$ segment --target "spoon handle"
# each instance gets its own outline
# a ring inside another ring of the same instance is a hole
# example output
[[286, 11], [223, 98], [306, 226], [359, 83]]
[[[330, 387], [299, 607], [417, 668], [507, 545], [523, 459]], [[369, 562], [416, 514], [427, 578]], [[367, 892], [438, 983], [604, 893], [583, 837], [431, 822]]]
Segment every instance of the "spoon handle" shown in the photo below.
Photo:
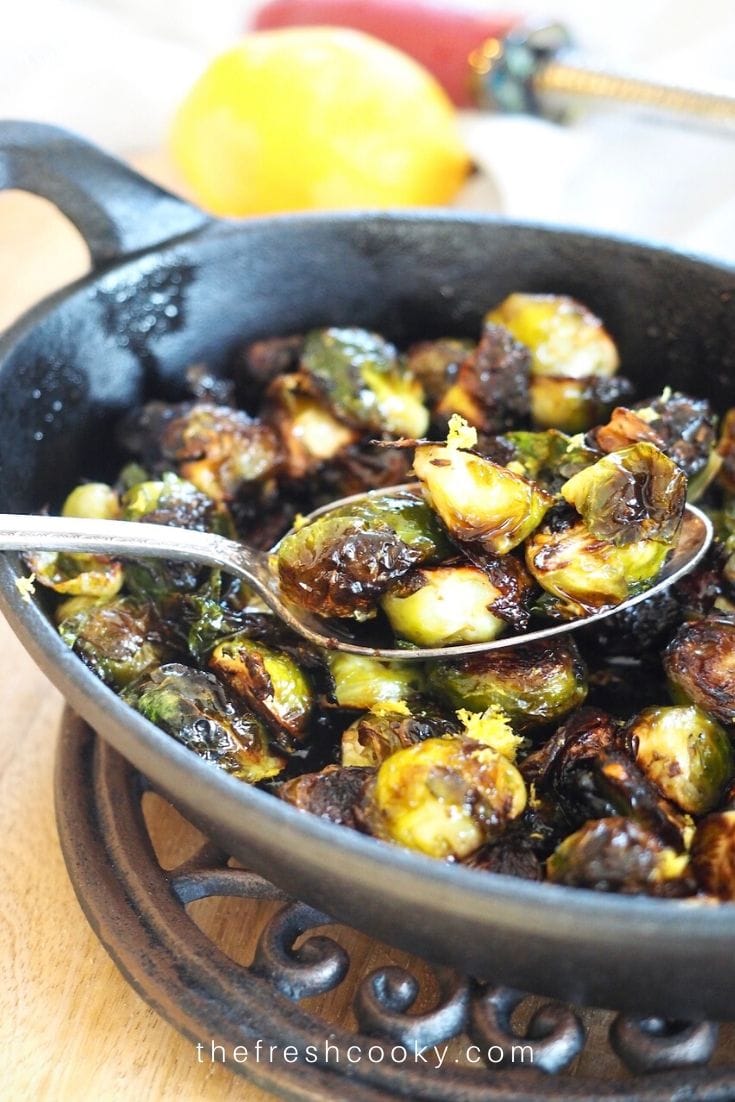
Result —
[[219, 535], [164, 525], [123, 521], [12, 514], [0, 514], [0, 551], [57, 551], [97, 553], [113, 557], [158, 558], [199, 563], [206, 566], [223, 568], [248, 582], [271, 606], [275, 598], [273, 574], [269, 567], [267, 555]]

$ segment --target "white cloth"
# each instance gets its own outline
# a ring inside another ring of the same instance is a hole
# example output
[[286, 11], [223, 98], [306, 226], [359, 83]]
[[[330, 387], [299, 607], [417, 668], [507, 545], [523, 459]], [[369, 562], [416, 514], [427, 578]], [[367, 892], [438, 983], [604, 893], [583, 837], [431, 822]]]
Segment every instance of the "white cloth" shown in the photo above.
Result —
[[[566, 128], [530, 118], [501, 118], [467, 112], [462, 119], [463, 134], [482, 175], [471, 180], [458, 199], [458, 206], [497, 210], [513, 217], [603, 229], [666, 242], [735, 261], [735, 133], [705, 133], [647, 121], [622, 110], [588, 114]], [[65, 125], [122, 154], [160, 147], [176, 104], [213, 54], [234, 40], [246, 23], [252, 0], [35, 0], [4, 0], [0, 60], [0, 117], [33, 118]], [[629, 70], [635, 68], [651, 76], [706, 87], [735, 80], [735, 2], [727, 0], [497, 0], [499, 9], [562, 19], [591, 58]]]

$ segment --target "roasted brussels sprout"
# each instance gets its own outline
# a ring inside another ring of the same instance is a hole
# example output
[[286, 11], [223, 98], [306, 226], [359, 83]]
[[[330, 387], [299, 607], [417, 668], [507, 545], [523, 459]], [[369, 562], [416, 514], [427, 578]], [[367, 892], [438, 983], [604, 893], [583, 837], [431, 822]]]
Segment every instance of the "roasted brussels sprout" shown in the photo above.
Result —
[[624, 814], [652, 831], [667, 844], [678, 850], [685, 848], [689, 823], [660, 794], [658, 790], [633, 761], [633, 743], [631, 734], [605, 714], [590, 708], [583, 708], [569, 719], [546, 744], [525, 759], [521, 767], [524, 778], [541, 792], [553, 797], [571, 825], [580, 825], [586, 820]]
[[367, 502], [333, 511], [290, 534], [281, 543], [276, 554], [281, 588], [288, 599], [321, 615], [340, 617], [364, 616], [373, 612], [380, 597], [415, 565], [439, 557], [447, 542], [435, 517], [423, 502], [411, 494], [405, 492], [377, 497]]
[[505, 757], [489, 747], [467, 739], [445, 737], [432, 738], [394, 753], [382, 763], [373, 782], [367, 787], [361, 812], [364, 826], [373, 834], [436, 858], [464, 858], [501, 833], [504, 827], [523, 812], [526, 804], [526, 789], [520, 773]]
[[543, 613], [563, 619], [575, 619], [596, 612], [613, 608], [629, 597], [643, 590], [655, 579], [664, 563], [670, 549], [667, 544], [656, 540], [640, 540], [622, 547], [592, 535], [583, 522], [579, 521], [566, 529], [554, 524], [544, 525], [532, 534], [525, 544], [526, 564], [531, 574], [548, 595], [539, 604]]
[[549, 429], [543, 432], [515, 431], [506, 433], [503, 438], [513, 451], [505, 463], [510, 469], [541, 485], [551, 493], [556, 493], [566, 481], [579, 471], [595, 463], [600, 456], [598, 451], [590, 447], [581, 436], [570, 436], [555, 429]]
[[331, 329], [311, 331], [306, 337], [301, 360], [302, 368], [311, 376], [339, 417], [358, 428], [413, 438], [423, 437], [429, 423], [429, 412], [424, 403], [423, 389], [418, 379], [399, 362], [395, 348], [379, 336], [360, 329]]
[[332, 459], [357, 439], [356, 431], [337, 419], [328, 407], [314, 391], [309, 379], [302, 372], [276, 378], [268, 389], [266, 413], [278, 431], [285, 460], [285, 472], [292, 479], [303, 479], [326, 461]]
[[[224, 534], [231, 534], [231, 522], [225, 510], [190, 482], [171, 473], [165, 473], [161, 480], [138, 483], [125, 492], [122, 499], [122, 518], [127, 521], [176, 526], [191, 530], [217, 532]], [[207, 570], [192, 563], [172, 562], [165, 560], [144, 559], [127, 561], [125, 565], [125, 583], [135, 595], [159, 599], [172, 591], [187, 593], [193, 592], [209, 574]]]
[[624, 894], [643, 893], [659, 896], [685, 896], [693, 893], [694, 885], [687, 873], [688, 858], [664, 845], [652, 831], [627, 818], [611, 816], [587, 823], [563, 841], [548, 860], [546, 866], [547, 878], [556, 883]]
[[515, 820], [499, 839], [474, 853], [464, 862], [467, 866], [479, 870], [513, 876], [532, 881], [539, 881], [543, 879], [543, 867], [539, 857], [535, 854], [525, 833], [514, 828], [522, 820]]
[[144, 673], [174, 657], [174, 651], [155, 611], [149, 603], [124, 596], [103, 604], [94, 603], [65, 616], [59, 624], [59, 632], [65, 643], [76, 651], [85, 663], [100, 679], [115, 689], [122, 689]]
[[663, 654], [663, 664], [675, 702], [695, 704], [727, 726], [735, 725], [735, 618], [722, 616], [713, 617], [683, 624]]
[[26, 552], [23, 557], [38, 583], [62, 595], [91, 597], [101, 600], [110, 600], [118, 594], [123, 584], [124, 576], [122, 564], [105, 556], [80, 553]]
[[730, 494], [735, 494], [735, 408], [731, 408], [725, 415], [722, 422], [717, 451], [722, 460], [722, 464], [719, 471], [718, 480], [723, 488]]
[[435, 406], [456, 379], [460, 365], [473, 348], [473, 341], [453, 338], [441, 338], [436, 340], [420, 342], [411, 346], [406, 356], [406, 367], [419, 380], [430, 403]]
[[630, 732], [637, 743], [636, 762], [665, 796], [683, 810], [700, 816], [713, 809], [718, 803], [725, 785], [735, 772], [735, 760], [728, 735], [718, 723], [696, 706], [648, 707], [631, 722]]
[[487, 315], [485, 320], [506, 327], [513, 336], [530, 350], [532, 359], [532, 373], [536, 376], [563, 376], [568, 378], [585, 379], [591, 376], [613, 376], [619, 365], [619, 357], [614, 343], [599, 320], [585, 306], [566, 296], [513, 293]]
[[277, 791], [280, 798], [302, 810], [339, 824], [355, 828], [357, 824], [355, 809], [361, 799], [365, 785], [374, 774], [374, 770], [365, 767], [328, 765], [318, 772], [301, 775], [279, 784]]
[[485, 550], [495, 554], [504, 554], [516, 547], [537, 527], [554, 500], [541, 487], [491, 461], [452, 445], [432, 445], [417, 446], [414, 461], [414, 470], [425, 489], [431, 504], [455, 540], [476, 542]]
[[221, 641], [213, 650], [209, 660], [210, 669], [274, 728], [283, 730], [286, 734], [297, 741], [303, 740], [314, 702], [314, 693], [307, 675], [290, 655], [251, 638], [244, 632]]
[[352, 723], [343, 733], [341, 741], [341, 761], [344, 766], [367, 766], [376, 767], [394, 752], [429, 738], [460, 734], [463, 728], [459, 721], [447, 718], [439, 711], [425, 705], [409, 707], [403, 701], [376, 705]]
[[691, 864], [699, 887], [708, 894], [724, 901], [735, 901], [735, 810], [728, 809], [708, 815], [698, 826], [693, 839], [691, 853]]
[[532, 422], [538, 429], [555, 429], [568, 433], [581, 433], [603, 420], [615, 406], [629, 398], [633, 392], [633, 387], [629, 380], [622, 376], [604, 377], [572, 378], [537, 375], [532, 377], [529, 389]]
[[529, 395], [530, 355], [526, 348], [513, 338], [506, 328], [486, 322], [478, 347], [461, 361], [456, 380], [444, 393], [437, 407], [437, 413], [447, 415], [458, 413], [471, 424], [487, 433], [499, 433], [527, 419], [530, 411]]
[[444, 646], [459, 643], [484, 642], [497, 638], [508, 626], [507, 622], [493, 613], [493, 609], [504, 597], [484, 571], [470, 564], [454, 564], [414, 570], [382, 598], [381, 605], [396, 637], [425, 647]]
[[242, 780], [253, 783], [273, 777], [282, 771], [286, 760], [270, 748], [266, 730], [261, 720], [248, 709], [235, 703], [215, 677], [177, 663], [171, 663], [159, 667], [133, 683], [121, 693], [123, 699], [149, 720], [202, 757]]
[[341, 707], [367, 710], [382, 702], [391, 701], [395, 702], [410, 701], [422, 692], [424, 685], [424, 674], [420, 663], [413, 662], [383, 661], [365, 656], [334, 651], [326, 656], [333, 686], [332, 693], [335, 702]]
[[427, 678], [432, 691], [454, 708], [465, 708], [475, 712], [482, 712], [489, 708], [499, 708], [507, 715], [517, 731], [536, 727], [560, 718], [584, 702], [587, 690], [586, 668], [572, 639], [555, 638], [542, 643], [527, 644], [503, 651], [468, 656], [462, 659], [430, 663]]
[[611, 452], [642, 441], [647, 441], [661, 450], [679, 466], [687, 477], [690, 500], [696, 500], [717, 473], [721, 461], [715, 450], [716, 436], [716, 417], [706, 399], [695, 399], [678, 392], [672, 392], [667, 388], [662, 395], [650, 400], [638, 403], [631, 409], [620, 407], [614, 410], [608, 424], [597, 427], [592, 434], [597, 445], [605, 452]]
[[89, 482], [77, 486], [67, 497], [62, 506], [61, 515], [67, 517], [74, 517], [92, 519], [117, 519], [120, 515], [120, 503], [119, 496], [112, 487], [105, 483], [95, 482]]
[[562, 496], [582, 517], [588, 530], [593, 536], [622, 545], [650, 539], [672, 544], [678, 534], [686, 501], [686, 479], [680, 468], [653, 444], [642, 442], [611, 453], [572, 476], [561, 488]]
[[264, 392], [272, 380], [297, 369], [303, 345], [303, 335], [295, 335], [284, 337], [272, 337], [254, 341], [237, 350], [232, 360], [232, 372], [238, 404], [251, 412], [255, 412]]
[[178, 473], [215, 501], [229, 504], [240, 496], [256, 494], [260, 501], [274, 491], [273, 479], [279, 469], [282, 457], [277, 436], [274, 429], [239, 410], [200, 402], [179, 407], [177, 415], [167, 420], [161, 434], [160, 447], [163, 459], [175, 465]]

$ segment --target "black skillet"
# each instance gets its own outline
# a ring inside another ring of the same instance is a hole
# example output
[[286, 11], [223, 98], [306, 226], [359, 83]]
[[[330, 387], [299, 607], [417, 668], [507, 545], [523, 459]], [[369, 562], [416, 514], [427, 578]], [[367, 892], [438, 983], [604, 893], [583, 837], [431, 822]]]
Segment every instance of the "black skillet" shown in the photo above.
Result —
[[[0, 340], [0, 511], [31, 512], [59, 500], [78, 475], [111, 470], [110, 428], [123, 410], [154, 393], [172, 393], [186, 365], [205, 359], [220, 363], [237, 342], [329, 324], [356, 324], [381, 331], [401, 344], [419, 337], [475, 333], [485, 308], [514, 290], [565, 292], [585, 301], [606, 323], [619, 345], [625, 369], [642, 395], [670, 385], [713, 399], [720, 409], [735, 403], [735, 273], [721, 265], [624, 240], [450, 213], [349, 214], [281, 217], [239, 222], [214, 221], [74, 136], [36, 123], [0, 123], [0, 187], [25, 189], [50, 199], [77, 226], [89, 246], [93, 273], [34, 308]], [[388, 942], [508, 985], [591, 1004], [682, 1017], [735, 1017], [735, 906], [630, 898], [534, 883], [442, 864], [305, 815], [207, 765], [123, 704], [62, 644], [40, 603], [25, 603], [16, 588], [17, 561], [0, 555], [0, 606], [25, 645], [75, 709], [192, 819], [242, 861], [313, 905]], [[2, 260], [4, 281], [13, 277]]]

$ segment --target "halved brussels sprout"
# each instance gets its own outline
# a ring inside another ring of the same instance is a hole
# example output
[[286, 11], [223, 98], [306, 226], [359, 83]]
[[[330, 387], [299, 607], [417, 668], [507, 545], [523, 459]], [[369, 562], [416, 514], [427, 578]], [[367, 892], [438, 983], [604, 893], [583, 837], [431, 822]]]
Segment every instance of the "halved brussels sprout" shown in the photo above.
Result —
[[712, 810], [718, 803], [726, 783], [735, 771], [735, 760], [728, 735], [718, 723], [696, 706], [648, 707], [631, 722], [630, 732], [637, 742], [636, 762], [665, 796], [687, 812], [700, 815]]
[[735, 725], [735, 618], [723, 616], [714, 617], [683, 624], [663, 654], [663, 663], [675, 703], [690, 703], [698, 706], [727, 726]]
[[301, 740], [304, 736], [314, 703], [314, 694], [308, 677], [293, 658], [286, 653], [251, 638], [244, 632], [224, 640], [215, 647], [209, 659], [209, 668], [236, 693], [245, 699], [251, 707], [276, 729], [281, 729], [294, 739]]
[[73, 649], [99, 678], [115, 689], [122, 689], [148, 670], [172, 658], [173, 650], [164, 637], [162, 626], [152, 606], [148, 603], [124, 596], [103, 604], [95, 603], [66, 615], [59, 623], [59, 632], [65, 643]]
[[532, 375], [557, 376], [582, 379], [592, 376], [613, 376], [619, 365], [619, 357], [614, 343], [604, 328], [602, 322], [582, 304], [567, 296], [514, 293], [488, 313], [485, 320], [506, 327], [532, 354]]
[[93, 519], [117, 519], [120, 515], [120, 502], [119, 497], [115, 490], [106, 483], [96, 482], [79, 484], [66, 498], [62, 506], [61, 515], [67, 517], [73, 517]]
[[561, 842], [546, 863], [547, 879], [559, 884], [627, 894], [645, 893], [653, 895], [676, 896], [693, 894], [693, 884], [687, 873], [688, 858], [664, 845], [653, 832], [626, 818], [614, 816], [589, 822]]
[[429, 738], [461, 734], [462, 726], [458, 721], [448, 718], [436, 709], [415, 705], [410, 709], [404, 702], [390, 703], [377, 705], [356, 720], [344, 731], [341, 741], [341, 761], [344, 766], [367, 766], [376, 767], [394, 752]]
[[26, 552], [23, 556], [25, 562], [34, 575], [36, 582], [63, 595], [88, 597], [100, 600], [110, 600], [118, 594], [124, 582], [123, 564], [105, 556], [82, 553], [48, 552]]
[[479, 345], [461, 361], [455, 382], [446, 390], [437, 407], [437, 413], [447, 415], [458, 413], [471, 424], [487, 433], [498, 433], [526, 419], [530, 411], [529, 395], [530, 355], [527, 349], [516, 341], [504, 327], [488, 323], [484, 327]]
[[421, 383], [430, 402], [436, 405], [455, 379], [460, 365], [473, 348], [473, 341], [451, 338], [441, 338], [436, 340], [417, 343], [409, 348], [406, 358], [407, 368]]
[[644, 589], [656, 578], [670, 550], [668, 544], [653, 540], [641, 540], [621, 547], [592, 535], [580, 520], [569, 528], [558, 528], [554, 525], [544, 525], [530, 536], [525, 546], [526, 564], [533, 577], [552, 599], [544, 597], [538, 606], [547, 614], [564, 619], [573, 619], [612, 608]]
[[282, 591], [288, 599], [320, 615], [342, 617], [363, 616], [374, 611], [380, 597], [415, 565], [440, 556], [448, 544], [436, 518], [420, 499], [409, 493], [395, 493], [330, 512], [287, 536], [278, 547], [277, 563]]
[[372, 834], [434, 857], [462, 859], [499, 834], [509, 822], [523, 813], [527, 796], [524, 782], [518, 770], [505, 757], [489, 747], [465, 738], [432, 738], [394, 753], [381, 764], [374, 781], [366, 790], [362, 812], [365, 824]]
[[416, 569], [382, 598], [381, 605], [396, 637], [426, 647], [443, 646], [459, 643], [485, 642], [497, 638], [509, 626], [505, 620], [493, 614], [492, 609], [505, 595], [495, 587], [486, 573], [473, 565], [455, 564], [430, 568]]
[[161, 451], [165, 459], [175, 463], [179, 474], [215, 501], [227, 503], [244, 494], [271, 492], [272, 480], [280, 467], [281, 459], [279, 440], [273, 428], [251, 417], [242, 410], [200, 402], [179, 407], [178, 415], [167, 421], [161, 434]]
[[427, 664], [427, 681], [432, 691], [454, 708], [465, 708], [476, 713], [495, 707], [501, 709], [519, 731], [556, 720], [570, 712], [584, 701], [587, 691], [587, 670], [572, 639], [554, 638], [542, 643], [527, 644], [502, 651], [468, 656], [464, 658]]
[[686, 502], [686, 477], [678, 466], [651, 443], [643, 442], [610, 453], [574, 475], [561, 488], [561, 494], [581, 515], [588, 530], [593, 536], [623, 545], [646, 539], [653, 539], [671, 544], [678, 534]]
[[257, 408], [264, 392], [272, 381], [297, 369], [303, 346], [303, 334], [283, 337], [270, 337], [254, 341], [238, 349], [233, 357], [231, 366], [238, 404], [252, 412]]
[[301, 361], [302, 367], [315, 381], [339, 417], [358, 427], [413, 438], [424, 436], [429, 423], [429, 413], [424, 403], [423, 389], [418, 379], [399, 362], [395, 348], [377, 335], [358, 328], [348, 329], [329, 328], [310, 332], [306, 337]]
[[532, 377], [529, 390], [532, 422], [537, 428], [544, 429], [554, 428], [568, 433], [579, 433], [584, 432], [607, 417], [614, 407], [631, 396], [633, 387], [629, 380], [623, 376], [605, 377], [570, 378], [547, 375], [536, 375]]
[[595, 441], [604, 452], [614, 451], [642, 441], [647, 441], [659, 448], [682, 469], [687, 478], [690, 500], [696, 500], [717, 473], [722, 459], [715, 452], [716, 434], [716, 417], [706, 399], [694, 399], [684, 394], [666, 389], [661, 396], [637, 403], [632, 409], [621, 407], [614, 410], [608, 424], [600, 426], [594, 430]]
[[703, 891], [724, 901], [735, 901], [735, 810], [728, 809], [710, 814], [697, 826], [692, 845], [691, 858], [692, 867], [699, 886]]
[[452, 536], [458, 540], [476, 542], [492, 554], [504, 554], [516, 547], [537, 527], [554, 501], [542, 488], [499, 465], [472, 453], [449, 446], [430, 444], [417, 447], [414, 458], [414, 471], [426, 490], [431, 505], [439, 515]]
[[388, 662], [366, 656], [334, 651], [326, 655], [327, 662], [333, 685], [334, 700], [341, 707], [367, 710], [382, 702], [391, 701], [395, 702], [410, 701], [422, 692], [424, 685], [423, 663], [394, 661]]
[[374, 774], [374, 770], [362, 767], [329, 765], [318, 772], [301, 775], [279, 784], [277, 791], [279, 797], [302, 811], [306, 811], [335, 823], [350, 827], [357, 827], [356, 808], [360, 802], [365, 785]]
[[159, 667], [131, 684], [121, 694], [123, 699], [152, 722], [202, 757], [242, 780], [254, 783], [279, 775], [285, 764], [285, 759], [270, 748], [266, 730], [261, 720], [252, 712], [234, 702], [214, 676], [177, 663], [171, 663]]
[[[122, 520], [175, 526], [197, 531], [216, 532], [227, 535], [232, 535], [232, 523], [226, 510], [190, 482], [168, 471], [158, 480], [137, 483], [125, 492], [122, 498]], [[153, 559], [126, 560], [125, 569], [125, 580], [128, 587], [135, 595], [159, 599], [172, 591], [191, 594], [209, 573], [197, 564]]]
[[267, 415], [278, 430], [285, 458], [285, 470], [290, 478], [299, 479], [304, 478], [327, 460], [332, 460], [345, 448], [357, 440], [357, 432], [337, 419], [320, 398], [313, 393], [313, 388], [303, 372], [277, 377], [269, 388], [267, 398]]

